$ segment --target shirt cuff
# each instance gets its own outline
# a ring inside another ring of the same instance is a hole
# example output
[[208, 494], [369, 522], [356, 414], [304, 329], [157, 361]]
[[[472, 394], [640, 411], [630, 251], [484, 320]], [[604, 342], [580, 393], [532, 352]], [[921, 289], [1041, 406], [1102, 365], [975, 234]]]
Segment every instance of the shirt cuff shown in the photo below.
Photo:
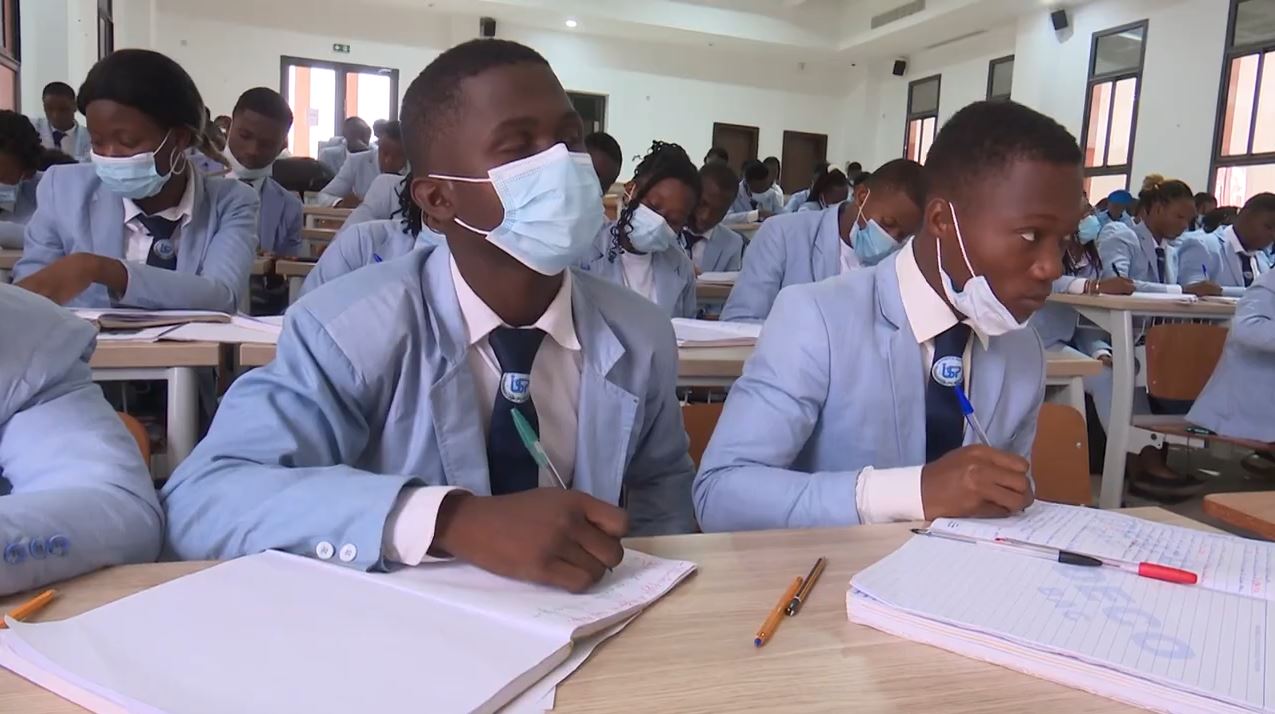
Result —
[[450, 493], [460, 489], [444, 486], [405, 488], [388, 515], [383, 535], [382, 552], [387, 560], [411, 566], [448, 559], [427, 555], [434, 537], [437, 518], [444, 498]]
[[1170, 294], [1182, 294], [1183, 290], [1182, 286], [1175, 284], [1165, 284], [1166, 292]]
[[1103, 347], [1095, 350], [1093, 352], [1090, 356], [1094, 359], [1099, 359], [1104, 356], [1108, 357], [1112, 357], [1113, 353], [1110, 348]]
[[1085, 288], [1088, 281], [1084, 278], [1077, 277], [1069, 284], [1065, 292], [1068, 294], [1079, 295], [1085, 294]]
[[866, 467], [860, 472], [856, 488], [856, 504], [861, 524], [925, 520], [920, 483], [922, 466], [907, 467], [880, 469]]
[[754, 209], [749, 212], [746, 217], [746, 223], [755, 223], [760, 221], [760, 215], [758, 209]]

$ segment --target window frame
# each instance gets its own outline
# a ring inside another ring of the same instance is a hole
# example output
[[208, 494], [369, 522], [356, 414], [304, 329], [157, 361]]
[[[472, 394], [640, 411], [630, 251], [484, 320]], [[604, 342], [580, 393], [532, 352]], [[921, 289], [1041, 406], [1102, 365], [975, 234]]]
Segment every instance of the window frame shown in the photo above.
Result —
[[[98, 60], [103, 59], [114, 51], [115, 47], [113, 11], [113, 0], [97, 0], [97, 20]], [[106, 36], [108, 40], [104, 48], [102, 40], [104, 25], [107, 31]]]
[[[1124, 175], [1126, 191], [1132, 178], [1132, 168], [1135, 154], [1137, 129], [1146, 53], [1149, 35], [1149, 18], [1095, 32], [1091, 35], [1091, 42], [1080, 141], [1082, 156], [1088, 153], [1088, 138], [1094, 88], [1099, 85], [1110, 83], [1112, 87], [1105, 138], [1103, 145], [1105, 154], [1110, 154], [1113, 110], [1115, 99], [1115, 85], [1124, 80], [1132, 78], [1136, 80], [1132, 102], [1127, 163], [1112, 165], [1105, 164], [1107, 156], [1102, 157], [1103, 165], [1083, 168], [1084, 178]], [[1134, 67], [1095, 75], [1099, 39], [1139, 28], [1143, 31], [1138, 64]]]
[[14, 111], [21, 113], [21, 19], [20, 0], [0, 0], [0, 22], [6, 25], [0, 29], [0, 67], [13, 72], [13, 96], [9, 98]]
[[[922, 128], [924, 125], [923, 120], [933, 118], [935, 123], [934, 134], [930, 142], [931, 146], [938, 132], [938, 117], [941, 104], [942, 74], [939, 73], [911, 81], [907, 84], [906, 107], [902, 153], [902, 158], [908, 159], [908, 142], [910, 135], [910, 128], [913, 121], [922, 120]], [[913, 107], [913, 95], [915, 86], [932, 81], [936, 83], [935, 98], [935, 105], [933, 110], [922, 112], [914, 112]], [[918, 162], [923, 164], [925, 156], [918, 156]]]
[[1011, 101], [1012, 95], [1012, 71], [1011, 74], [1011, 89], [1010, 93], [1004, 94], [993, 94], [993, 84], [996, 68], [998, 65], [1015, 62], [1015, 54], [1011, 54], [1005, 56], [989, 60], [986, 93], [986, 99], [989, 101]]
[[[1224, 168], [1275, 165], [1275, 150], [1259, 153], [1252, 152], [1255, 139], [1263, 73], [1265, 69], [1265, 54], [1275, 52], [1275, 37], [1242, 45], [1234, 45], [1239, 4], [1243, 0], [1230, 0], [1227, 25], [1216, 105], [1213, 143], [1209, 166], [1208, 191], [1211, 195], [1217, 196], [1217, 180], [1220, 170]], [[1225, 122], [1232, 67], [1235, 59], [1256, 54], [1259, 66], [1255, 77], [1252, 113], [1249, 124], [1248, 149], [1247, 153], [1230, 156], [1223, 155], [1222, 141], [1227, 128]]]

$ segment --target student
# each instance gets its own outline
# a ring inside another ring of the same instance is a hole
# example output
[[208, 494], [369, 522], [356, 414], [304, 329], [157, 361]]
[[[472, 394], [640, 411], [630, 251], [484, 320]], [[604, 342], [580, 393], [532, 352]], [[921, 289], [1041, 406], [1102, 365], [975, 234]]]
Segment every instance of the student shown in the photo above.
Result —
[[[995, 517], [1018, 512], [1034, 500], [1028, 462], [1044, 391], [1045, 364], [1038, 336], [1023, 328], [1061, 274], [1061, 242], [1077, 225], [1083, 177], [1080, 151], [1072, 135], [1050, 118], [1010, 102], [977, 102], [957, 112], [940, 131], [927, 158], [928, 193], [922, 229], [907, 245], [875, 267], [783, 291], [741, 378], [733, 386], [693, 487], [696, 511], [704, 531], [815, 527], [955, 517]], [[990, 445], [966, 426], [954, 388], [963, 384]]]
[[1213, 210], [1206, 214], [1202, 220], [1201, 229], [1206, 233], [1216, 233], [1223, 228], [1232, 225], [1239, 212], [1239, 208], [1232, 206], [1226, 206]]
[[1203, 192], [1195, 193], [1194, 199], [1196, 210], [1196, 216], [1192, 218], [1191, 224], [1189, 230], [1193, 231], [1202, 230], [1204, 216], [1218, 208], [1218, 202], [1216, 198], [1210, 194]]
[[781, 207], [776, 213], [782, 212], [782, 207], [785, 201], [783, 189], [780, 184], [782, 176], [782, 166], [778, 157], [770, 156], [763, 159], [763, 164], [767, 167], [771, 181], [770, 191], [775, 194], [777, 201], [777, 205]]
[[603, 228], [599, 233], [592, 252], [580, 264], [581, 269], [611, 282], [625, 286], [661, 307], [667, 316], [689, 318], [697, 314], [694, 264], [679, 244], [678, 237], [698, 204], [701, 186], [698, 172], [684, 150], [678, 145], [656, 141], [635, 169], [633, 177], [625, 186], [624, 204], [616, 221]]
[[45, 116], [36, 119], [33, 123], [40, 136], [42, 144], [47, 148], [61, 151], [80, 162], [88, 161], [90, 152], [90, 141], [88, 133], [76, 120], [77, 99], [75, 91], [64, 82], [51, 82], [44, 87], [42, 93], [42, 101]]
[[117, 50], [93, 66], [79, 92], [79, 108], [85, 115], [93, 143], [92, 165], [53, 167], [40, 181], [37, 210], [27, 225], [23, 256], [12, 273], [19, 285], [65, 305], [102, 308], [120, 306], [154, 309], [198, 309], [234, 312], [246, 286], [257, 244], [258, 199], [251, 189], [236, 180], [201, 176], [184, 157], [192, 142], [203, 142], [200, 149], [216, 154], [202, 131], [203, 101], [188, 74], [173, 59], [146, 49]]
[[412, 178], [410, 173], [406, 175], [392, 174], [380, 174], [372, 181], [362, 202], [350, 213], [342, 227], [346, 227], [369, 221], [390, 219], [393, 214], [400, 210], [400, 196], [404, 186], [409, 185]]
[[346, 161], [351, 155], [369, 151], [372, 137], [371, 129], [364, 120], [359, 117], [355, 116], [346, 119], [342, 125], [342, 135], [320, 146], [318, 150], [317, 160], [326, 166], [335, 174], [339, 174]]
[[245, 91], [239, 98], [232, 112], [232, 123], [228, 134], [227, 155], [231, 168], [229, 177], [236, 178], [256, 191], [260, 199], [259, 250], [265, 254], [290, 257], [298, 255], [301, 249], [302, 203], [296, 195], [286, 190], [272, 178], [273, 165], [286, 144], [293, 117], [286, 100], [277, 92], [264, 86]]
[[1108, 223], [1117, 222], [1132, 227], [1135, 222], [1130, 210], [1134, 202], [1133, 196], [1127, 190], [1119, 189], [1111, 192], [1105, 200], [1106, 205], [1102, 206], [1101, 201], [1097, 216], [1101, 225], [1105, 227]]
[[784, 211], [782, 198], [777, 200], [771, 188], [773, 184], [769, 171], [761, 161], [751, 160], [745, 166], [743, 179], [739, 185], [735, 199], [725, 220], [728, 225], [760, 222]]
[[740, 270], [744, 245], [742, 236], [722, 224], [723, 219], [734, 198], [739, 179], [732, 169], [725, 163], [716, 162], [703, 165], [699, 172], [701, 187], [699, 202], [682, 232], [682, 236], [697, 272], [735, 272]]
[[1275, 241], [1275, 194], [1261, 193], [1249, 198], [1234, 223], [1219, 233], [1193, 232], [1178, 240], [1179, 285], [1186, 286], [1199, 282], [1212, 281], [1221, 286], [1223, 295], [1240, 298], [1255, 280], [1272, 268], [1267, 250]]
[[830, 165], [826, 160], [816, 163], [811, 180], [810, 188], [800, 190], [794, 193], [789, 199], [784, 208], [784, 213], [793, 213], [798, 211], [802, 205], [808, 201], [811, 190], [819, 179], [828, 172]]
[[1271, 406], [1275, 401], [1275, 270], [1262, 274], [1240, 300], [1228, 333], [1222, 357], [1205, 387], [1187, 415], [1187, 420], [1221, 435], [1270, 443], [1275, 441], [1275, 419], [1271, 418]]
[[371, 127], [372, 133], [375, 139], [374, 145], [378, 145], [390, 121], [382, 118], [374, 120]]
[[228, 135], [232, 121], [232, 117], [228, 115], [218, 115], [213, 121], [213, 125], [224, 135]]
[[616, 182], [621, 171], [623, 159], [621, 147], [612, 136], [604, 132], [593, 132], [585, 137], [585, 145], [591, 158], [600, 183], [602, 193], [606, 194]]
[[[1186, 293], [1197, 295], [1218, 295], [1222, 292], [1215, 282], [1206, 280], [1180, 286], [1177, 280], [1178, 260], [1172, 242], [1185, 231], [1194, 213], [1193, 195], [1189, 187], [1181, 181], [1167, 180], [1158, 175], [1150, 175], [1145, 180], [1138, 201], [1138, 221], [1131, 226], [1120, 220], [1111, 220], [1102, 227], [1097, 240], [1105, 277], [1125, 277], [1133, 280], [1137, 292]], [[1113, 192], [1108, 205], [1122, 205]]]
[[39, 167], [45, 150], [35, 129], [25, 116], [8, 110], [0, 110], [0, 247], [8, 249], [20, 249], [23, 243], [26, 224], [35, 211], [37, 203], [37, 187], [43, 174]]
[[394, 174], [401, 175], [406, 172], [406, 157], [403, 149], [401, 126], [398, 121], [390, 121], [384, 128], [381, 140], [376, 148], [350, 156], [334, 179], [320, 191], [320, 202], [326, 205], [351, 208], [357, 207], [366, 195], [374, 179], [381, 174]]
[[765, 223], [750, 242], [740, 274], [722, 312], [721, 319], [729, 321], [760, 321], [766, 319], [780, 290], [786, 286], [819, 281], [863, 266], [876, 264], [893, 251], [920, 227], [926, 190], [923, 170], [920, 164], [903, 158], [887, 163], [867, 181], [854, 188], [853, 199], [821, 211], [809, 211], [779, 216]]
[[0, 377], [0, 543], [4, 544], [5, 565], [0, 568], [0, 597], [112, 565], [153, 561], [159, 553], [164, 517], [136, 443], [92, 381], [88, 360], [95, 346], [96, 328], [40, 297], [11, 285], [0, 285], [0, 327], [4, 333]]
[[845, 174], [849, 179], [853, 179], [860, 174], [864, 173], [863, 168], [861, 163], [857, 161], [849, 161], [846, 166]]
[[729, 164], [730, 161], [728, 152], [722, 148], [714, 146], [708, 150], [702, 163], [707, 164], [715, 162], [719, 162]]
[[[451, 556], [504, 576], [582, 591], [621, 561], [621, 535], [685, 532], [695, 528], [688, 493], [693, 469], [675, 390], [677, 354], [667, 317], [630, 291], [567, 268], [585, 253], [604, 221], [595, 174], [584, 148], [582, 123], [548, 64], [535, 51], [507, 40], [487, 39], [465, 42], [442, 53], [416, 78], [404, 97], [402, 114], [415, 177], [411, 196], [447, 238], [444, 244], [350, 274], [309, 294], [290, 308], [275, 361], [238, 379], [226, 395], [210, 432], [164, 487], [170, 554], [184, 559], [226, 558], [275, 548], [365, 570]], [[515, 408], [535, 427], [569, 491], [538, 470], [511, 426]]]
[[807, 201], [799, 207], [797, 211], [821, 211], [832, 206], [840, 204], [848, 199], [851, 186], [843, 173], [838, 169], [832, 169], [816, 180], [809, 193]]

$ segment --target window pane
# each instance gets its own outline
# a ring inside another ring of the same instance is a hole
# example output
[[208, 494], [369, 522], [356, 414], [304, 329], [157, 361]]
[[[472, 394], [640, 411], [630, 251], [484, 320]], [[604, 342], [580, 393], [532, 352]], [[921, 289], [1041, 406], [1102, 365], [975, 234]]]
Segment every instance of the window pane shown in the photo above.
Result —
[[352, 110], [370, 124], [379, 119], [389, 120], [395, 101], [391, 96], [391, 83], [389, 75], [377, 73], [359, 73], [346, 76], [355, 78], [352, 84], [347, 78], [347, 85], [353, 84], [358, 102], [352, 102], [347, 88], [347, 114]]
[[1275, 151], [1275, 52], [1266, 53], [1263, 61], [1261, 83], [1258, 91], [1257, 108], [1257, 121], [1254, 131], [1252, 152], [1257, 153], [1270, 152]]
[[992, 97], [1007, 97], [1011, 95], [1014, 62], [1012, 58], [1006, 61], [992, 64], [991, 91]]
[[926, 113], [937, 112], [939, 99], [939, 80], [935, 78], [918, 82], [912, 85], [909, 109], [913, 115]]
[[1107, 197], [1112, 191], [1126, 189], [1128, 181], [1127, 174], [1118, 174], [1114, 175], [1094, 176], [1085, 178], [1085, 191], [1092, 203], [1096, 203], [1103, 198]]
[[317, 158], [319, 142], [328, 140], [336, 134], [335, 108], [336, 72], [332, 69], [290, 65], [288, 69], [288, 103], [294, 114], [294, 122], [289, 134], [289, 146], [294, 155]]
[[918, 162], [924, 164], [926, 158], [934, 140], [936, 131], [936, 124], [937, 120], [934, 116], [922, 120], [921, 136]]
[[1240, 0], [1237, 6], [1233, 41], [1232, 46], [1245, 46], [1249, 44], [1261, 42], [1275, 38], [1275, 0]]
[[1112, 82], [1106, 82], [1092, 86], [1090, 98], [1089, 119], [1085, 144], [1085, 166], [1089, 167], [1105, 165], [1107, 128], [1110, 119], [1109, 114], [1110, 99], [1112, 91]]
[[1275, 192], [1275, 163], [1249, 166], [1218, 167], [1216, 174], [1215, 193], [1220, 205], [1242, 206], [1250, 197], [1262, 192]]
[[1133, 129], [1134, 105], [1138, 78], [1129, 78], [1116, 83], [1111, 121], [1111, 132], [1106, 165], [1120, 165], [1129, 163], [1129, 156]]
[[920, 133], [923, 120], [918, 119], [909, 121], [907, 125], [907, 136], [905, 148], [905, 158], [919, 162], [920, 158]]
[[1230, 79], [1227, 92], [1226, 114], [1223, 120], [1222, 155], [1238, 155], [1247, 153], [1251, 120], [1256, 89], [1256, 77], [1259, 60], [1259, 55], [1255, 54], [1232, 59], [1230, 70]]
[[1093, 71], [1094, 76], [1120, 71], [1140, 68], [1145, 27], [1139, 27], [1099, 37], [1096, 44]]

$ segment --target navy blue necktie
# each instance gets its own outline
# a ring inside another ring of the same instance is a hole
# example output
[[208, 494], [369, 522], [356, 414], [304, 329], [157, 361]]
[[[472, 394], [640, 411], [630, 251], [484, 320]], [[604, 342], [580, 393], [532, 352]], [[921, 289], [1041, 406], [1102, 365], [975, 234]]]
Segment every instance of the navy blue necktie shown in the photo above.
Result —
[[516, 408], [539, 434], [538, 419], [530, 391], [531, 368], [537, 352], [545, 336], [543, 330], [500, 327], [489, 333], [488, 339], [502, 372], [494, 405], [488, 434], [487, 451], [490, 484], [493, 495], [511, 494], [535, 488], [539, 485], [539, 468], [518, 435], [512, 415]]
[[926, 463], [930, 463], [962, 445], [964, 436], [964, 418], [954, 386], [964, 384], [963, 355], [970, 336], [971, 328], [963, 323], [958, 323], [934, 338], [934, 356], [927, 385], [925, 406], [926, 424]]
[[54, 144], [53, 149], [61, 150], [62, 141], [65, 137], [67, 133], [57, 130], [51, 130], [51, 136]]
[[1250, 287], [1254, 279], [1254, 270], [1252, 257], [1241, 251], [1237, 253], [1240, 263], [1244, 287]]
[[146, 261], [147, 266], [157, 267], [172, 270], [176, 269], [177, 261], [175, 247], [172, 237], [180, 221], [157, 216], [139, 215], [138, 218], [152, 238]]
[[1158, 282], [1162, 284], [1168, 282], [1166, 277], [1167, 269], [1165, 248], [1162, 246], [1155, 247], [1156, 259], [1156, 265], [1158, 276]]

